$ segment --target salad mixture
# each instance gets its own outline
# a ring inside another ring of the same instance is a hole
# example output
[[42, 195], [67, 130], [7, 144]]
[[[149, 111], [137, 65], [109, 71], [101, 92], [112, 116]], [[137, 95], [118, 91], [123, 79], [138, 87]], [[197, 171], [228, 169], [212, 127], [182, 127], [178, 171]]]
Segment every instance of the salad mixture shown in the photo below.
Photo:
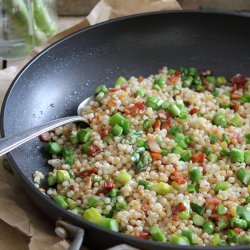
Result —
[[[250, 244], [250, 83], [249, 79], [238, 73], [229, 80], [222, 76], [214, 76], [210, 70], [200, 71], [195, 68], [181, 68], [177, 70], [164, 67], [159, 73], [148, 77], [131, 77], [128, 81], [123, 77], [119, 77], [112, 88], [107, 89], [105, 85], [98, 86], [95, 91], [95, 99], [88, 104], [81, 113], [89, 124], [67, 124], [39, 137], [45, 144], [45, 150], [52, 156], [48, 163], [54, 168], [47, 178], [48, 188], [45, 192], [60, 206], [88, 221], [114, 231], [145, 239], [182, 245], [220, 246], [225, 245]], [[36, 187], [44, 177], [39, 171], [33, 174]]]

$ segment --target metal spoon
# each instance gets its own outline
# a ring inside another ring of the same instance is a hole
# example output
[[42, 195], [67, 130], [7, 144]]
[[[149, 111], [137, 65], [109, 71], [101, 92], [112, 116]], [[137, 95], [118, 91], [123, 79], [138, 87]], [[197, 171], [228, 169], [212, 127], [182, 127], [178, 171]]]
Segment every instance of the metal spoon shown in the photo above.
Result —
[[65, 117], [51, 121], [35, 127], [22, 132], [20, 132], [11, 136], [0, 139], [0, 156], [1, 156], [7, 153], [28, 141], [42, 134], [55, 128], [70, 122], [82, 121], [86, 122], [86, 121], [81, 115], [81, 110], [95, 97], [91, 96], [86, 99], [83, 102], [82, 101], [78, 107], [77, 112], [78, 115], [76, 116]]

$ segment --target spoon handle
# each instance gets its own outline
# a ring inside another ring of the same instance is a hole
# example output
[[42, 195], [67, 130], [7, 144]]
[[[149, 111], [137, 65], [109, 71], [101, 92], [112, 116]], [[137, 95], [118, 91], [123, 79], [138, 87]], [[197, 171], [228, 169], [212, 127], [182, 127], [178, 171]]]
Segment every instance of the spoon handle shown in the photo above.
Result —
[[20, 132], [14, 135], [0, 139], [0, 156], [7, 153], [21, 145], [26, 142], [44, 133], [67, 123], [79, 121], [85, 121], [83, 117], [79, 116], [69, 116], [71, 117], [67, 117], [54, 120], [32, 128], [22, 132]]

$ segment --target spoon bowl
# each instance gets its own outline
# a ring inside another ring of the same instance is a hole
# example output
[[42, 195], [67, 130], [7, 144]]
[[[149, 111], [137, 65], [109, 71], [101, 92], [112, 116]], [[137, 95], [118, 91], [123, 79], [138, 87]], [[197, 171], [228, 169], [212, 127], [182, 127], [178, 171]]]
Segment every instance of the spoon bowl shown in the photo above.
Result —
[[82, 116], [81, 111], [85, 108], [88, 103], [94, 99], [94, 96], [90, 96], [80, 103], [80, 104], [77, 109], [77, 116], [71, 116], [58, 119], [37, 126], [32, 128], [25, 131], [20, 132], [11, 136], [0, 139], [0, 156], [1, 156], [7, 153], [21, 145], [42, 134], [58, 127], [71, 122], [79, 122], [79, 121], [83, 122], [88, 123]]

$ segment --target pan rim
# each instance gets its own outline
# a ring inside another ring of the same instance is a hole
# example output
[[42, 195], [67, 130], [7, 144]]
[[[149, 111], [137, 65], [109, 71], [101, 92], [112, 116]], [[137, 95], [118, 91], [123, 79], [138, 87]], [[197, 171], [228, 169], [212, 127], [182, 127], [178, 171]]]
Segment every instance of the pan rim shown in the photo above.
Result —
[[[94, 224], [84, 220], [66, 210], [61, 208], [56, 204], [48, 197], [41, 193], [33, 184], [24, 174], [14, 159], [14, 157], [10, 151], [7, 156], [11, 164], [14, 168], [18, 176], [25, 185], [40, 199], [47, 203], [52, 207], [56, 208], [70, 223], [81, 224], [85, 227], [86, 226], [94, 229], [98, 232], [104, 232], [108, 235], [111, 235], [117, 237], [125, 243], [129, 240], [130, 242], [134, 242], [141, 245], [146, 244], [150, 247], [154, 248], [161, 247], [161, 248], [169, 246], [173, 249], [189, 249], [189, 250], [193, 248], [198, 250], [207, 249], [215, 250], [218, 249], [224, 249], [229, 250], [234, 249], [238, 250], [242, 249], [247, 249], [248, 245], [228, 246], [217, 247], [203, 246], [181, 246], [175, 245], [168, 243], [158, 243], [153, 241], [145, 240], [141, 239], [121, 233], [117, 233]], [[196, 10], [174, 10], [172, 11], [158, 11], [136, 14], [117, 18], [97, 24], [75, 32], [67, 36], [62, 38], [43, 50], [25, 65], [20, 71], [14, 79], [8, 89], [4, 98], [3, 103], [1, 108], [0, 125], [0, 131], [3, 136], [6, 136], [4, 125], [5, 109], [10, 95], [15, 86], [19, 79], [31, 65], [47, 52], [70, 38], [82, 33], [87, 32], [90, 30], [115, 23], [122, 22], [125, 20], [149, 16], [155, 16], [171, 14], [177, 14], [181, 15], [192, 14], [217, 15], [232, 16], [243, 18], [249, 20], [249, 17], [237, 13], [225, 12], [216, 12]]]

